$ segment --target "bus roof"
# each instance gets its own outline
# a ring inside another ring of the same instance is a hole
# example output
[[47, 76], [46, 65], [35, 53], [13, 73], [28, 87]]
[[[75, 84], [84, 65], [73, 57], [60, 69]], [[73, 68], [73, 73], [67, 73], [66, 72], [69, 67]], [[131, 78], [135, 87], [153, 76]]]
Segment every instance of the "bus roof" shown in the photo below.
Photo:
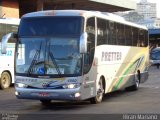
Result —
[[27, 17], [32, 17], [47, 16], [82, 16], [86, 17], [86, 18], [95, 16], [96, 17], [102, 18], [108, 20], [113, 21], [124, 24], [131, 26], [133, 26], [139, 28], [146, 29], [147, 31], [147, 27], [134, 23], [127, 21], [122, 17], [119, 16], [111, 13], [106, 12], [94, 11], [78, 10], [45, 10], [47, 11], [42, 11], [29, 13], [24, 15], [23, 17], [22, 15], [22, 18]]
[[20, 21], [20, 19], [16, 18], [0, 18], [0, 23], [9, 24], [19, 25]]

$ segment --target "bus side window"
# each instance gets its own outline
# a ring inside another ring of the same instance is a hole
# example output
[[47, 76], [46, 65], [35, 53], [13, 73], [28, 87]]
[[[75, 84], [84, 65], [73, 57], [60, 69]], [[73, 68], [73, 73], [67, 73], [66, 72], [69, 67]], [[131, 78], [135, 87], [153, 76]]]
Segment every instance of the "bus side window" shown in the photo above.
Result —
[[132, 30], [133, 37], [132, 46], [137, 46], [138, 40], [139, 39], [138, 36], [138, 28], [133, 27]]
[[146, 40], [147, 42], [146, 38], [146, 34], [145, 30], [139, 30], [139, 47], [142, 47], [147, 46], [146, 43], [147, 45]]
[[126, 44], [126, 46], [132, 46], [132, 30], [131, 26], [129, 26], [125, 25], [125, 36], [126, 40], [125, 38]]
[[0, 23], [0, 43], [2, 39], [2, 38], [6, 33], [6, 24]]
[[148, 46], [149, 42], [148, 44], [148, 31], [144, 30], [145, 38], [144, 45], [145, 47]]
[[124, 25], [122, 24], [117, 23], [117, 37], [118, 45], [125, 45], [125, 38], [124, 29]]
[[[6, 33], [12, 33], [10, 32], [17, 33], [18, 29], [18, 25], [7, 24], [6, 27]], [[9, 43], [15, 43], [16, 42], [15, 39], [11, 38], [13, 39], [9, 40]]]
[[107, 31], [108, 25], [108, 21], [101, 19], [97, 18], [97, 45], [100, 45], [107, 44], [108, 40], [107, 36], [108, 38], [108, 29]]
[[118, 44], [117, 41], [117, 27], [115, 22], [110, 21], [109, 24], [109, 37], [108, 44], [113, 45], [117, 45]]

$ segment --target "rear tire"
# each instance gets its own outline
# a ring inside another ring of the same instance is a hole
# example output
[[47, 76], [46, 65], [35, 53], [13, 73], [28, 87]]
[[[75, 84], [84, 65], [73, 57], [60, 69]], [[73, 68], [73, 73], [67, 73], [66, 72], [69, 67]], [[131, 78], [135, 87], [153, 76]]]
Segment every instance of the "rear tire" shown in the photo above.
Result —
[[97, 104], [101, 102], [102, 102], [104, 94], [104, 86], [103, 79], [101, 78], [98, 83], [98, 87], [96, 96], [92, 98], [90, 98], [90, 103], [93, 104]]
[[0, 83], [1, 90], [2, 89], [6, 89], [10, 87], [11, 83], [11, 77], [9, 73], [7, 72], [3, 72], [1, 76]]
[[139, 73], [135, 75], [135, 84], [132, 86], [126, 88], [127, 91], [134, 91], [138, 90], [140, 82], [140, 72], [137, 72]]

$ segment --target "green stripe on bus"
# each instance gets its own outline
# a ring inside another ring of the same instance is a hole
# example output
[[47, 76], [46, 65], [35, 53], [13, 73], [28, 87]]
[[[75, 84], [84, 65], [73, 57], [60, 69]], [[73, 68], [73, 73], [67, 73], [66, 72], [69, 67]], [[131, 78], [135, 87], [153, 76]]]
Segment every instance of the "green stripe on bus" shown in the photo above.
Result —
[[[137, 61], [137, 60], [132, 64], [130, 65], [124, 73], [123, 76], [127, 74], [128, 72], [129, 74], [129, 71], [134, 65]], [[126, 77], [121, 77], [121, 78], [118, 83], [115, 87], [114, 90], [117, 90], [120, 85], [123, 81], [123, 79]]]

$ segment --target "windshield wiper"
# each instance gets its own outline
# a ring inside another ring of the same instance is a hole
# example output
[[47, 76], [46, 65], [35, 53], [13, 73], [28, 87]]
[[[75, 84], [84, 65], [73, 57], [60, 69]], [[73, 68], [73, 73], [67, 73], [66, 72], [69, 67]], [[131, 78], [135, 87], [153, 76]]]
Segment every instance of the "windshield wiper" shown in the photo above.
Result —
[[52, 52], [50, 51], [49, 50], [49, 54], [53, 63], [55, 66], [57, 72], [60, 77], [61, 77], [61, 72], [57, 64], [57, 62], [56, 62]]
[[[40, 55], [42, 43], [41, 41], [40, 47], [37, 51], [36, 49], [36, 52], [30, 65], [28, 70], [28, 74], [30, 74], [33, 67], [37, 61], [37, 59], [36, 61], [38, 54], [40, 58]], [[38, 57], [38, 59], [39, 59], [39, 58]]]
[[28, 70], [28, 74], [30, 74], [33, 67], [37, 61], [36, 59], [39, 53], [39, 50], [36, 50], [36, 52], [32, 61], [30, 65]]

